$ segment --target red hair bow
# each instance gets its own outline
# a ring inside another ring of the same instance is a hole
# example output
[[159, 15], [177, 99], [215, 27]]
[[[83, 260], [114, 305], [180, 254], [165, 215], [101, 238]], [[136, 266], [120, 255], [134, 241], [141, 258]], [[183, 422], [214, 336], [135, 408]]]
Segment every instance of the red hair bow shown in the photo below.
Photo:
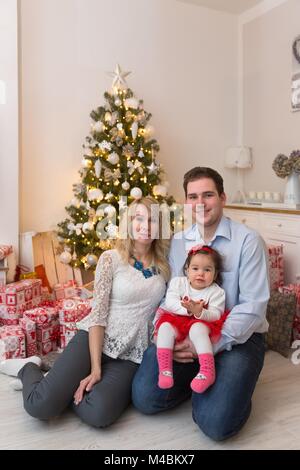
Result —
[[210, 254], [214, 253], [213, 252], [213, 248], [212, 250], [209, 246], [203, 245], [196, 245], [196, 246], [189, 250], [188, 255], [194, 255], [199, 252], [202, 251], [204, 251]]

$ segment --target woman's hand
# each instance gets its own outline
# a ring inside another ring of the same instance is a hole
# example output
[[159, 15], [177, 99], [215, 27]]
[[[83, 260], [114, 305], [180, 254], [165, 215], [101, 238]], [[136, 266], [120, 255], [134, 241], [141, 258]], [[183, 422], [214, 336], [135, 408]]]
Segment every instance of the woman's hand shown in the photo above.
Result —
[[193, 362], [194, 358], [197, 358], [197, 354], [195, 349], [191, 341], [187, 338], [185, 340], [179, 343], [176, 343], [174, 347], [174, 353], [173, 357], [175, 361], [183, 363], [188, 363]]
[[74, 401], [75, 405], [78, 405], [82, 400], [85, 391], [89, 392], [92, 388], [94, 384], [100, 381], [101, 377], [101, 371], [100, 369], [97, 371], [92, 371], [87, 377], [80, 381], [80, 384], [76, 391], [74, 395]]

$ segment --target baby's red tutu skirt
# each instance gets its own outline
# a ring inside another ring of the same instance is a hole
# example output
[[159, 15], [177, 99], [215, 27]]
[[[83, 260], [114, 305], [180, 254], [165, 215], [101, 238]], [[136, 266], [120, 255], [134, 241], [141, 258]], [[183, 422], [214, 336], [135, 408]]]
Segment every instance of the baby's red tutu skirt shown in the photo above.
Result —
[[189, 316], [177, 315], [164, 309], [160, 308], [158, 310], [159, 317], [155, 324], [155, 330], [154, 335], [156, 336], [160, 325], [165, 322], [169, 323], [176, 328], [177, 334], [176, 341], [178, 342], [182, 341], [187, 337], [192, 324], [197, 323], [203, 323], [209, 327], [210, 331], [209, 336], [213, 344], [215, 343], [220, 339], [222, 327], [230, 311], [226, 310], [219, 319], [211, 322], [203, 320], [197, 319], [193, 316]]

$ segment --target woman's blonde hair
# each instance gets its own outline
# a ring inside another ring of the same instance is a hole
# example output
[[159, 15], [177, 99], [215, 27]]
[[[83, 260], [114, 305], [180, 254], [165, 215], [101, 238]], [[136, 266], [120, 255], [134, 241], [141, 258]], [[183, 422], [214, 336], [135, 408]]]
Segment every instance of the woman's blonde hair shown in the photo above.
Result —
[[[118, 238], [116, 242], [115, 246], [124, 262], [128, 263], [133, 254], [134, 248], [134, 240], [131, 236], [131, 224], [138, 205], [144, 205], [147, 209], [149, 214], [151, 214], [151, 205], [160, 205], [155, 199], [149, 196], [147, 196], [131, 203], [128, 207], [129, 210], [128, 225], [127, 229], [127, 221], [123, 217], [123, 222], [126, 222], [127, 236], [124, 238]], [[170, 277], [170, 268], [167, 259], [167, 255], [169, 250], [170, 240], [162, 238], [162, 219], [161, 212], [159, 212], [159, 233], [158, 237], [152, 241], [151, 247], [151, 251], [154, 263], [165, 280], [168, 281]], [[120, 225], [120, 230], [122, 223], [122, 219]]]

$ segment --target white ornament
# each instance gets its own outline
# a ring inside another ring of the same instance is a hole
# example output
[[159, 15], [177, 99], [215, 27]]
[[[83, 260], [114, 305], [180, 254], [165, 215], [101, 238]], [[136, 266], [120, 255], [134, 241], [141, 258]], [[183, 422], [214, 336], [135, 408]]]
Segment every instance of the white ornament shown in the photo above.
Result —
[[153, 186], [153, 195], [155, 196], [159, 196], [166, 197], [167, 193], [167, 188], [165, 186], [161, 185], [157, 185]]
[[102, 133], [103, 127], [103, 123], [100, 121], [95, 122], [97, 123], [92, 124], [92, 131], [100, 133], [101, 131]]
[[130, 184], [126, 181], [122, 183], [122, 188], [127, 191], [130, 187]]
[[115, 225], [111, 223], [109, 223], [105, 229], [109, 236], [109, 238], [114, 239], [117, 237], [118, 233], [118, 227]]
[[151, 165], [147, 167], [149, 170], [149, 174], [155, 174], [157, 171], [159, 167], [152, 161]]
[[115, 99], [115, 104], [116, 106], [120, 106], [121, 104], [121, 100], [118, 98]]
[[107, 111], [105, 114], [104, 118], [106, 122], [110, 123], [111, 121], [111, 117], [112, 117], [110, 112]]
[[86, 258], [86, 261], [88, 265], [93, 266], [97, 265], [98, 259], [96, 255], [92, 254], [88, 254]]
[[143, 172], [143, 168], [142, 164], [137, 158], [133, 164], [129, 159], [127, 162], [128, 171], [129, 175], [131, 175], [135, 172], [133, 171], [138, 171], [142, 176]]
[[84, 168], [90, 168], [92, 165], [91, 161], [89, 159], [83, 158], [81, 162], [81, 166]]
[[98, 179], [100, 178], [101, 171], [102, 165], [100, 160], [98, 159], [95, 163], [95, 174]]
[[115, 207], [111, 205], [107, 206], [104, 210], [104, 214], [108, 216], [109, 217], [113, 217], [115, 215], [116, 211]]
[[123, 124], [122, 123], [118, 123], [117, 126], [116, 126], [119, 131], [122, 130], [123, 130]]
[[130, 193], [130, 196], [135, 199], [139, 199], [142, 198], [142, 192], [140, 188], [136, 187], [132, 188], [132, 189]]
[[103, 140], [100, 144], [100, 146], [99, 144], [101, 150], [103, 150], [107, 149], [109, 152], [111, 149], [111, 143], [107, 142], [109, 141]]
[[116, 165], [119, 161], [119, 155], [115, 152], [114, 152], [110, 154], [109, 155], [107, 159], [112, 165]]
[[82, 231], [86, 234], [93, 230], [94, 228], [94, 226], [92, 222], [87, 222], [83, 224]]
[[131, 127], [131, 131], [133, 139], [136, 139], [138, 131], [138, 123], [135, 121], [134, 121]]
[[73, 235], [71, 234], [75, 231], [77, 236], [81, 235], [82, 224], [80, 223], [76, 224], [76, 225], [73, 223], [69, 223], [67, 227], [69, 231], [69, 235]]
[[139, 159], [140, 158], [144, 158], [145, 156], [143, 150], [140, 150], [138, 154]]
[[124, 103], [127, 108], [137, 109], [139, 104], [137, 100], [138, 99], [132, 98], [127, 98]]
[[61, 253], [60, 257], [60, 261], [64, 264], [69, 264], [72, 259], [72, 256], [70, 252], [66, 251], [62, 252], [64, 253]]
[[118, 88], [123, 88], [121, 87], [127, 88], [127, 84], [125, 80], [125, 78], [132, 72], [123, 72], [119, 64], [117, 64], [117, 65], [114, 72], [108, 72], [109, 75], [113, 77], [113, 81], [112, 86]]
[[100, 206], [99, 206], [96, 211], [96, 216], [99, 217], [99, 218], [104, 216], [104, 211], [102, 207]]
[[105, 199], [105, 200], [109, 200], [113, 198], [114, 196], [114, 194], [110, 192], [106, 194]]
[[88, 194], [88, 199], [91, 200], [97, 200], [101, 201], [103, 198], [103, 192], [99, 189], [97, 188], [93, 188], [89, 190], [87, 194]]

